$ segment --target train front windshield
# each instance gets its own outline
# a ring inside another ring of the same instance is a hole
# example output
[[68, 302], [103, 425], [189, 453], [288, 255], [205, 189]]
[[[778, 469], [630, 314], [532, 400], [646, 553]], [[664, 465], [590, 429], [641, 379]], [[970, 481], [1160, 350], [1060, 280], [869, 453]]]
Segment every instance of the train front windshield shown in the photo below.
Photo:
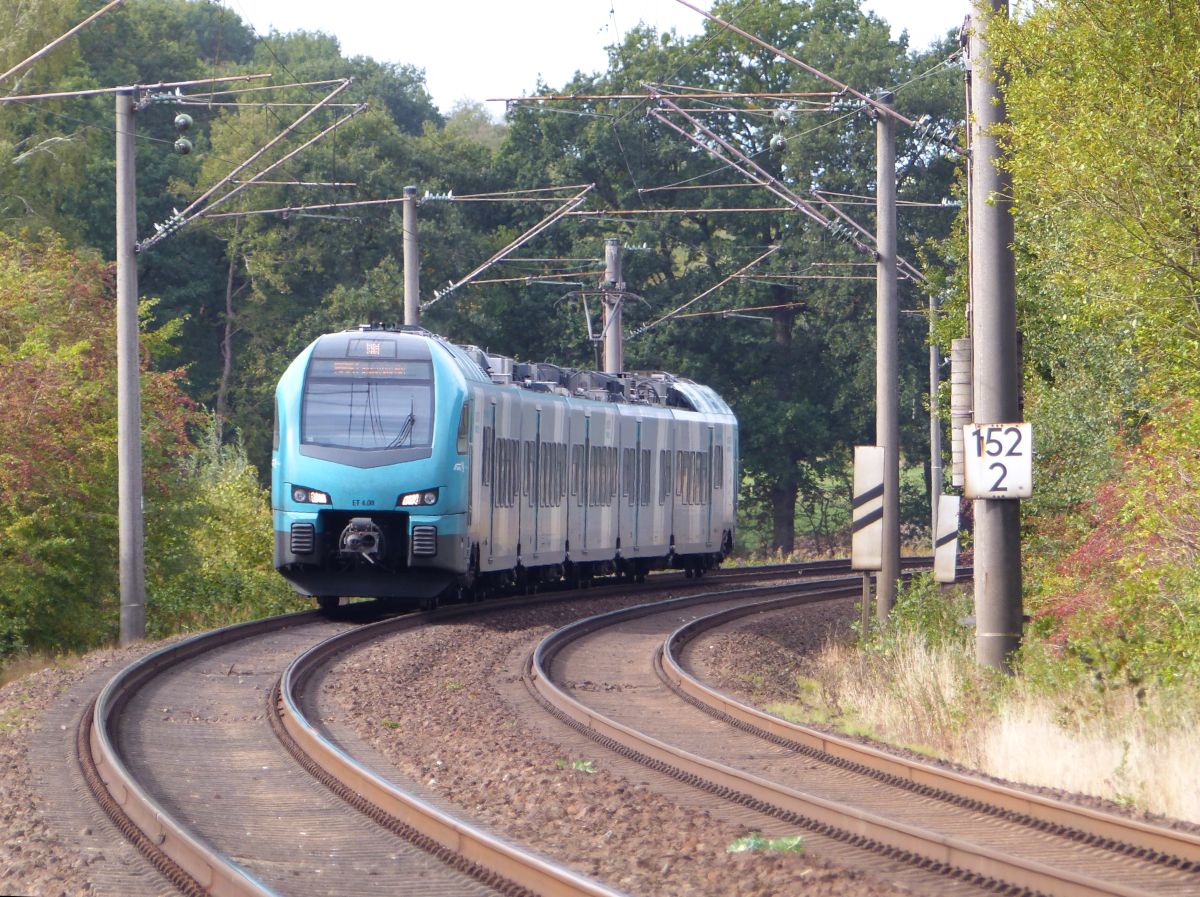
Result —
[[427, 361], [408, 361], [393, 359], [346, 358], [342, 359], [314, 358], [310, 362], [304, 389], [301, 431], [301, 441], [306, 444], [358, 450], [372, 450], [429, 447], [432, 441], [433, 425], [433, 391], [432, 364]]

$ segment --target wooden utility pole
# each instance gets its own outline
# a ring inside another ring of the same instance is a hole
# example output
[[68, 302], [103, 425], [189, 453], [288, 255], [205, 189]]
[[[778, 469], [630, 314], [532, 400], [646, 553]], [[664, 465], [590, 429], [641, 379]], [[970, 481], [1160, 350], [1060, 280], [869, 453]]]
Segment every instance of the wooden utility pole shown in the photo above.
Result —
[[[877, 581], [876, 602], [877, 617], [882, 622], [887, 619], [895, 603], [900, 572], [899, 481], [898, 314], [896, 173], [895, 168], [895, 118], [882, 110], [875, 115], [877, 140], [877, 196], [876, 249], [877, 271], [876, 363], [876, 445], [884, 450], [883, 503], [881, 566]], [[879, 93], [878, 102], [889, 111], [894, 95], [887, 91]]]
[[120, 644], [125, 645], [145, 638], [144, 536], [137, 261], [136, 256], [136, 141], [134, 115], [134, 90], [116, 93], [116, 247], [117, 281], [118, 519], [120, 596], [119, 629]]
[[[974, 424], [1015, 423], [1019, 418], [1019, 405], [1014, 240], [1011, 178], [1000, 164], [1002, 153], [995, 131], [1006, 121], [1006, 109], [982, 29], [991, 16], [1008, 16], [1008, 0], [976, 0], [976, 16], [969, 29], [970, 220], [970, 270], [973, 368]], [[976, 628], [976, 657], [980, 664], [1008, 671], [1011, 655], [1020, 646], [1022, 631], [1020, 501], [1015, 499], [978, 498], [974, 502], [975, 530], [974, 581]]]

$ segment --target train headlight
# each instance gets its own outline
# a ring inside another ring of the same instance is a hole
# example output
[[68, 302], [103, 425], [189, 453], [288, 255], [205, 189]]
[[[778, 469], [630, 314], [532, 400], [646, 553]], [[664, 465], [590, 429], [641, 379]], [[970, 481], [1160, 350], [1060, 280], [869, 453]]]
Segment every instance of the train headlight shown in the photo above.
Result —
[[404, 494], [400, 495], [397, 500], [397, 506], [402, 507], [408, 507], [431, 506], [437, 503], [438, 499], [438, 489], [432, 489], [423, 491]]
[[293, 485], [291, 493], [293, 501], [300, 503], [323, 504], [327, 505], [332, 503], [329, 494], [303, 486]]

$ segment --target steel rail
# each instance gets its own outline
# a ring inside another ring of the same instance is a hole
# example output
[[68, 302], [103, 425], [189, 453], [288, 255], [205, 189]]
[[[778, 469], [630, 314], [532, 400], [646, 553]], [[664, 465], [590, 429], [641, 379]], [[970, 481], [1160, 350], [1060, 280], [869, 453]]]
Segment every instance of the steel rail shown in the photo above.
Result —
[[85, 712], [77, 741], [78, 758], [90, 788], [110, 819], [156, 868], [186, 894], [208, 894], [214, 897], [278, 897], [276, 893], [237, 863], [191, 833], [187, 827], [159, 804], [133, 777], [125, 761], [112, 728], [123, 709], [137, 691], [165, 669], [222, 646], [244, 639], [322, 619], [316, 611], [309, 611], [240, 624], [196, 636], [153, 652], [119, 671], [98, 695], [90, 712]]
[[446, 852], [462, 858], [478, 878], [478, 869], [516, 888], [517, 892], [555, 897], [622, 897], [620, 893], [540, 856], [512, 845], [408, 792], [353, 758], [302, 711], [299, 697], [313, 674], [344, 652], [378, 638], [437, 622], [489, 612], [508, 606], [524, 606], [562, 599], [558, 598], [524, 599], [442, 609], [380, 622], [329, 637], [297, 657], [283, 673], [274, 705], [284, 728], [301, 753], [315, 763], [317, 777], [341, 795], [346, 788], [368, 805], [357, 807], [383, 824], [416, 833], [447, 859]]
[[[443, 622], [511, 608], [578, 599], [578, 592], [550, 593], [538, 598], [520, 597], [478, 605], [460, 605], [380, 622], [332, 636], [297, 656], [285, 671], [269, 701], [269, 712], [277, 718], [285, 747], [322, 783], [380, 824], [407, 837], [449, 862], [461, 857], [460, 868], [505, 890], [556, 897], [619, 897], [620, 893], [541, 857], [518, 848], [410, 794], [375, 771], [358, 762], [304, 712], [302, 696], [311, 678], [341, 655], [377, 639], [434, 622]], [[804, 570], [819, 574], [829, 569], [845, 569], [846, 560], [768, 567], [762, 575]], [[772, 592], [795, 588], [795, 584], [760, 587], [739, 587], [735, 593]], [[587, 597], [598, 597], [599, 590], [592, 588]], [[688, 602], [686, 597], [669, 603]]]
[[[1080, 841], [1124, 844], [1149, 851], [1168, 865], [1200, 867], [1200, 836], [1118, 816], [1010, 787], [900, 756], [773, 716], [706, 684], [684, 669], [681, 657], [686, 644], [704, 633], [746, 615], [744, 608], [721, 611], [685, 624], [667, 636], [658, 654], [664, 679], [674, 688], [712, 710], [762, 733], [765, 737], [795, 743], [851, 763], [858, 764], [911, 784], [962, 800], [979, 802], [1026, 817], [1034, 822], [1076, 832]], [[761, 603], [758, 612], [769, 612], [795, 604], [793, 598]]]
[[[278, 897], [274, 891], [233, 860], [191, 832], [188, 827], [168, 811], [139, 784], [126, 763], [114, 727], [122, 711], [138, 691], [166, 669], [226, 645], [291, 627], [322, 621], [324, 617], [319, 611], [305, 611], [231, 626], [198, 635], [150, 653], [116, 673], [84, 713], [76, 737], [76, 756], [90, 790], [110, 820], [156, 869], [185, 894], [219, 897]], [[540, 598], [521, 597], [478, 605], [453, 607], [434, 612], [437, 619], [559, 600], [576, 600], [578, 592], [549, 594]], [[589, 590], [588, 597], [597, 597], [607, 590], [602, 587]], [[739, 574], [750, 575], [753, 568], [740, 568]], [[779, 568], [768, 568], [765, 575], [775, 574]]]
[[[1066, 897], [1150, 897], [1150, 892], [1100, 881], [912, 825], [792, 789], [677, 748], [591, 709], [554, 683], [549, 672], [555, 656], [571, 642], [615, 624], [662, 611], [735, 596], [729, 593], [685, 597], [654, 605], [642, 605], [581, 620], [549, 635], [528, 658], [525, 674], [529, 687], [555, 715], [587, 736], [647, 766], [750, 807], [916, 863], [931, 863], [952, 876], [970, 880], [985, 879], [1001, 887], [1019, 882], [1019, 887]], [[790, 596], [796, 604], [859, 595], [860, 581], [857, 577], [791, 587], [808, 594]]]

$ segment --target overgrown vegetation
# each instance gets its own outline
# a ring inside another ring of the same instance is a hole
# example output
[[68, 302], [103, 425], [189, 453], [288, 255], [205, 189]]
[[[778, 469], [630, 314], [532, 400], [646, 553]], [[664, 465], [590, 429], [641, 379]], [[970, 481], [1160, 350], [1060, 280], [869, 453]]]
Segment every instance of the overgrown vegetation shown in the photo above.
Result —
[[[1003, 134], [1014, 180], [1025, 405], [1037, 442], [1035, 498], [1025, 504], [1027, 637], [1015, 681], [998, 681], [973, 666], [966, 597], [919, 582], [903, 592], [894, 620], [852, 655], [829, 654], [803, 695], [843, 721], [930, 750], [985, 756], [979, 726], [1015, 731], [1034, 717], [1064, 736], [1145, 731], [1145, 748], [1119, 740], [1107, 774], [1119, 798], [1143, 792], [1132, 771], [1172, 738], [1191, 732], [1200, 674], [1200, 184], [1200, 1], [1029, 0], [988, 31], [1003, 68], [1010, 121]], [[296, 606], [270, 567], [270, 524], [264, 493], [274, 381], [297, 350], [329, 328], [399, 318], [401, 217], [396, 206], [375, 206], [344, 217], [265, 216], [193, 225], [141, 256], [143, 372], [150, 631], [158, 635]], [[115, 410], [113, 329], [111, 100], [79, 98], [6, 106], [0, 121], [0, 639], [0, 656], [81, 649], [112, 639], [116, 629]], [[622, 221], [570, 218], [543, 235], [537, 257], [574, 260], [584, 280], [610, 235], [628, 244], [624, 277], [645, 301], [626, 307], [629, 328], [648, 323], [778, 244], [783, 250], [692, 309], [699, 315], [648, 331], [626, 347], [629, 366], [673, 369], [710, 384], [729, 399], [742, 420], [742, 530], [760, 554], [844, 551], [850, 446], [870, 439], [872, 285], [847, 277], [793, 280], [861, 261], [842, 243], [793, 214], [729, 212], [774, 200], [751, 188], [695, 192], [683, 211]], [[3, 88], [33, 93], [284, 69], [296, 82], [355, 75], [345, 99], [370, 105], [331, 141], [288, 162], [285, 177], [311, 184], [354, 183], [356, 188], [263, 186], [229, 203], [229, 210], [400, 196], [405, 184], [458, 195], [589, 182], [601, 209], [675, 209], [677, 194], [647, 187], [724, 183], [728, 174], [622, 99], [516, 105], [502, 124], [469, 106], [441, 115], [415, 68], [344, 57], [329, 35], [299, 33], [258, 38], [232, 11], [207, 0], [140, 0], [118, 9]], [[858, 88], [898, 87], [898, 109], [948, 132], [962, 121], [960, 74], [947, 64], [953, 38], [916, 52], [852, 0], [720, 0], [713, 9]], [[826, 86], [711, 24], [694, 40], [639, 26], [611, 49], [608, 68], [545, 90], [580, 95], [630, 94], [657, 80], [737, 92], [822, 91]], [[561, 288], [525, 282], [547, 267], [531, 261], [504, 271], [514, 280], [461, 289], [428, 310], [431, 330], [528, 359], [591, 364], [586, 322]], [[708, 124], [804, 195], [818, 189], [859, 196], [874, 189], [874, 132], [869, 118], [838, 110], [836, 127], [796, 106], [713, 116]], [[138, 113], [139, 233], [147, 234], [280, 129], [280, 119], [250, 96], [234, 106], [196, 112], [193, 155], [164, 152], [176, 108], [155, 104]], [[443, 283], [469, 270], [547, 213], [540, 204], [426, 202], [421, 212], [422, 282]], [[943, 300], [939, 342], [965, 334], [965, 224], [928, 207], [905, 221], [906, 256], [921, 255]], [[918, 527], [926, 514], [917, 460], [925, 454], [923, 319], [905, 314], [901, 334], [906, 519]], [[0, 5], [0, 68], [24, 58], [100, 6], [97, 0]], [[937, 203], [961, 188], [961, 168], [907, 128], [898, 148], [901, 199]], [[297, 87], [273, 98], [302, 104], [317, 95]], [[907, 308], [924, 308], [926, 298], [903, 292]], [[754, 309], [764, 322], [719, 314]]]
[[964, 622], [971, 609], [970, 590], [940, 587], [924, 576], [901, 588], [893, 618], [856, 643], [831, 643], [807, 663], [794, 701], [768, 708], [784, 718], [830, 724], [852, 734], [872, 737], [1018, 781], [1083, 792], [1180, 818], [1200, 820], [1200, 797], [1190, 785], [1200, 773], [1200, 760], [1190, 748], [1200, 733], [1195, 687], [1141, 689], [1103, 686], [1085, 676], [1074, 676], [1046, 653], [1046, 644], [1035, 641], [1028, 646], [1017, 677], [1009, 678], [975, 664], [972, 631]]
[[[368, 107], [327, 139], [285, 162], [270, 179], [224, 204], [227, 212], [400, 197], [406, 185], [454, 196], [594, 183], [592, 209], [684, 210], [626, 219], [567, 218], [540, 237], [534, 256], [566, 263], [507, 260], [488, 284], [465, 287], [428, 308], [423, 323], [437, 333], [528, 359], [589, 366], [595, 361], [581, 307], [563, 294], [593, 280], [606, 237], [626, 243], [625, 279], [644, 301], [627, 305], [625, 324], [633, 331], [732, 274], [773, 243], [782, 250], [754, 270], [762, 280], [736, 279], [691, 310], [706, 313], [648, 331], [626, 347], [629, 367], [672, 370], [710, 384], [731, 401], [743, 421], [741, 455], [759, 511], [745, 519], [764, 549], [792, 551], [798, 526], [833, 551], [844, 519], [847, 447], [869, 440], [871, 283], [844, 273], [861, 257], [801, 215], [730, 210], [773, 203], [762, 189], [647, 192], [644, 187], [713, 183], [713, 160], [646, 116], [639, 100], [624, 99], [515, 104], [502, 124], [470, 104], [442, 114], [413, 66], [345, 57], [333, 36], [304, 32], [258, 37], [231, 9], [210, 0], [140, 0], [117, 8], [2, 87], [17, 95], [265, 72], [308, 86], [230, 95], [230, 105], [191, 106], [193, 153], [172, 154], [174, 102], [152, 102], [137, 113], [137, 231], [143, 237], [216, 183], [328, 90], [311, 82], [353, 76], [339, 100]], [[260, 489], [269, 467], [273, 384], [294, 354], [323, 331], [402, 316], [402, 217], [396, 204], [325, 213], [197, 221], [138, 256], [146, 353], [149, 625], [154, 634], [288, 606], [289, 598], [269, 572], [269, 527]], [[12, 490], [0, 554], [8, 591], [0, 600], [0, 653], [91, 646], [112, 637], [115, 621], [111, 349], [111, 271], [102, 264], [114, 246], [112, 98], [102, 94], [7, 105], [0, 119], [0, 225], [12, 257], [40, 253], [43, 229], [61, 256], [56, 270], [38, 268], [10, 292], [42, 291], [29, 309], [10, 302], [0, 374], [6, 410], [4, 486]], [[857, 195], [872, 189], [875, 127], [868, 116], [810, 109], [807, 95], [827, 85], [712, 24], [694, 39], [636, 26], [610, 52], [608, 68], [544, 90], [581, 95], [628, 95], [660, 80], [745, 93], [798, 92], [807, 98], [782, 105], [758, 103], [708, 123], [804, 195], [817, 188]], [[946, 41], [928, 50], [911, 49], [855, 0], [731, 0], [717, 10], [856, 86], [896, 88], [898, 108], [946, 130], [961, 119], [961, 97]], [[457, 279], [546, 215], [560, 200], [537, 202], [425, 202], [420, 212], [423, 284]], [[0, 6], [0, 68], [16, 64], [98, 8], [101, 0], [45, 0]], [[954, 179], [954, 163], [907, 130], [898, 145], [902, 199], [938, 202]], [[950, 217], [936, 210], [914, 217], [905, 252], [949, 233]], [[905, 358], [922, 358], [923, 324], [906, 315], [902, 331]], [[923, 368], [905, 363], [901, 400], [917, 407]], [[925, 427], [916, 417], [905, 425], [914, 458], [924, 452]], [[79, 321], [70, 320], [70, 302], [82, 290], [94, 307]], [[713, 312], [764, 306], [763, 320], [728, 318]], [[327, 128], [344, 109], [328, 107], [307, 122], [315, 129]], [[276, 162], [297, 143], [286, 140], [257, 164]], [[23, 403], [31, 370], [39, 385]], [[294, 105], [263, 108], [263, 98]]]
[[[22, 653], [82, 650], [114, 638], [117, 621], [116, 542], [116, 470], [114, 281], [113, 270], [87, 253], [72, 253], [53, 235], [15, 239], [0, 234], [0, 492], [6, 496], [0, 515], [0, 658]], [[168, 350], [176, 327], [146, 330], [143, 383], [148, 619], [150, 634], [158, 635], [254, 616], [295, 604], [271, 568], [271, 525], [263, 491], [240, 449], [202, 438], [204, 419], [181, 388], [182, 371], [153, 371], [151, 361]]]

